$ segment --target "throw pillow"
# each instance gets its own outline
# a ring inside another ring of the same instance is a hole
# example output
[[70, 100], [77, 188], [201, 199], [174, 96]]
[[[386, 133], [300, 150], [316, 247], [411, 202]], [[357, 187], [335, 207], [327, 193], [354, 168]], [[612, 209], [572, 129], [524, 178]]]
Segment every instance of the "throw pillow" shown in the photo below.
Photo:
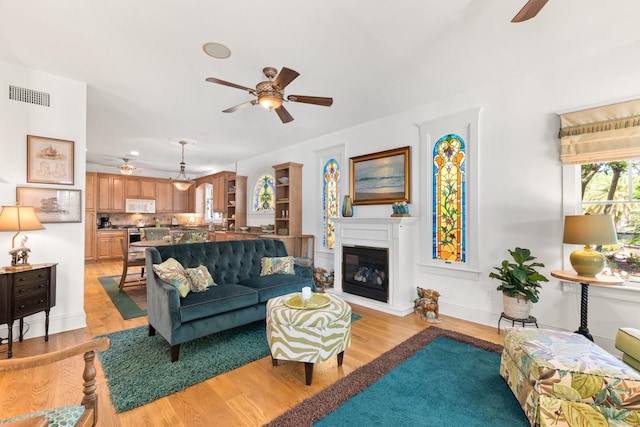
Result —
[[178, 291], [180, 296], [183, 298], [187, 296], [190, 290], [190, 284], [183, 266], [178, 261], [173, 258], [170, 258], [160, 264], [154, 264], [153, 267], [154, 272], [163, 280], [175, 287]]
[[294, 256], [288, 256], [286, 257], [263, 257], [261, 260], [261, 276], [276, 274], [295, 274], [294, 267]]
[[195, 268], [187, 268], [186, 271], [190, 284], [190, 290], [194, 292], [203, 292], [207, 290], [211, 286], [217, 286], [210, 274], [206, 266], [202, 265]]

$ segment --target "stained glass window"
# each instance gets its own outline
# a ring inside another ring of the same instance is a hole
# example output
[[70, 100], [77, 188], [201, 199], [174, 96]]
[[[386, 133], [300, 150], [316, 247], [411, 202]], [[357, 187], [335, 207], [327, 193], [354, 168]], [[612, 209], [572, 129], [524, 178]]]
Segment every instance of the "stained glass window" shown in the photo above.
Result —
[[466, 185], [465, 170], [466, 150], [464, 140], [456, 134], [447, 134], [439, 139], [434, 146], [433, 155], [433, 259], [451, 262], [466, 262]]
[[339, 163], [334, 159], [330, 159], [325, 164], [323, 168], [323, 246], [330, 248], [334, 248], [335, 242], [334, 225], [330, 218], [338, 216], [339, 203], [338, 199], [339, 195], [339, 176], [340, 178]]
[[253, 211], [258, 212], [271, 212], [275, 210], [274, 189], [274, 177], [268, 174], [264, 174], [258, 179], [254, 187], [253, 198]]

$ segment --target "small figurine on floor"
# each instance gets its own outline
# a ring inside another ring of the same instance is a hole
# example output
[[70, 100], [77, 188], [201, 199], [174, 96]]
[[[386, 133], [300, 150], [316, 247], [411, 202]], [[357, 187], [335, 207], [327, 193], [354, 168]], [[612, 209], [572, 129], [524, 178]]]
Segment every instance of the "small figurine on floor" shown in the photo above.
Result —
[[432, 289], [425, 289], [417, 287], [418, 298], [414, 302], [414, 310], [421, 318], [429, 323], [442, 323], [438, 318], [438, 312], [439, 308], [438, 304], [439, 292]]

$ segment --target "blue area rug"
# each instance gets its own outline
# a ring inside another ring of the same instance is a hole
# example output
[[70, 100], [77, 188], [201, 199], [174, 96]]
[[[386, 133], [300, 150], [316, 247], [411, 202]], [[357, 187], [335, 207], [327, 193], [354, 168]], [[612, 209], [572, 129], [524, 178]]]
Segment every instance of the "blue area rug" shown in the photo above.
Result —
[[365, 425], [370, 426], [387, 426], [398, 425], [452, 427], [490, 426], [495, 427], [526, 427], [530, 425], [513, 394], [499, 373], [501, 346], [451, 331], [430, 327], [293, 408], [271, 422], [267, 426], [308, 426], [325, 427]]
[[[267, 342], [265, 321], [254, 322], [254, 323], [214, 334], [182, 344], [178, 362], [170, 363], [170, 347], [166, 340], [158, 335], [149, 337], [147, 325], [103, 335], [111, 340], [111, 347], [106, 352], [97, 352], [106, 377], [112, 402], [117, 412], [123, 412], [145, 404], [246, 364], [270, 355], [270, 350]], [[361, 316], [353, 314], [352, 321], [358, 320]]]

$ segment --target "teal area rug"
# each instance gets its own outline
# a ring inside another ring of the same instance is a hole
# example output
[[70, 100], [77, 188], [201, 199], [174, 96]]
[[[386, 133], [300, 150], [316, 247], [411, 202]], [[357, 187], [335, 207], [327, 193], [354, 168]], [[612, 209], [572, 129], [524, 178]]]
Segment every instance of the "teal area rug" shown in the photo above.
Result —
[[[270, 355], [270, 350], [267, 343], [265, 321], [254, 322], [254, 323], [214, 334], [182, 344], [178, 361], [172, 364], [170, 360], [170, 347], [166, 340], [158, 335], [149, 337], [147, 325], [103, 335], [111, 339], [111, 346], [107, 351], [98, 353], [107, 381], [112, 402], [117, 412], [122, 412], [135, 408], [251, 362]], [[361, 316], [353, 314], [352, 321], [358, 320]]]
[[[121, 276], [110, 276], [97, 278], [112, 302], [125, 320], [137, 317], [145, 316], [147, 314], [146, 305], [146, 285], [132, 286], [126, 286], [123, 291], [119, 291], [119, 283]], [[137, 280], [141, 275], [137, 274], [127, 276], [127, 281]]]
[[506, 383], [499, 374], [501, 346], [451, 331], [430, 327], [293, 408], [269, 423], [268, 427], [301, 426], [331, 427], [360, 425], [375, 426], [409, 425], [413, 426], [464, 427], [526, 427], [530, 424]]

